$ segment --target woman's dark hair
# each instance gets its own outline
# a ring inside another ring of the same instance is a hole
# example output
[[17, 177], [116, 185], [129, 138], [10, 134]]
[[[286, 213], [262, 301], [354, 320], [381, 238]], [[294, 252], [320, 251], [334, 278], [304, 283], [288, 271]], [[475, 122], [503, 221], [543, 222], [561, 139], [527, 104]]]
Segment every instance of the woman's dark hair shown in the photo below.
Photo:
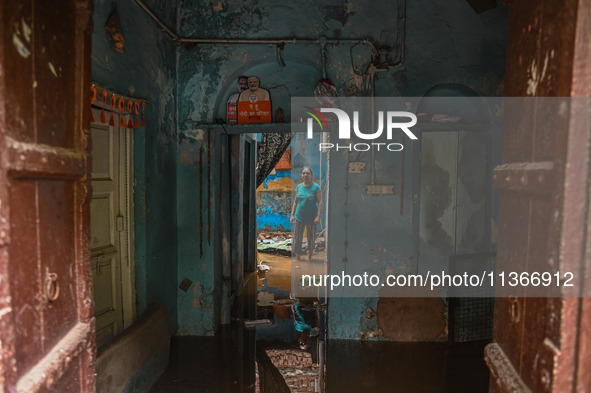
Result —
[[306, 171], [306, 169], [310, 171], [310, 172], [313, 177], [313, 171], [311, 167], [307, 166], [303, 166], [302, 169], [301, 174], [305, 169]]

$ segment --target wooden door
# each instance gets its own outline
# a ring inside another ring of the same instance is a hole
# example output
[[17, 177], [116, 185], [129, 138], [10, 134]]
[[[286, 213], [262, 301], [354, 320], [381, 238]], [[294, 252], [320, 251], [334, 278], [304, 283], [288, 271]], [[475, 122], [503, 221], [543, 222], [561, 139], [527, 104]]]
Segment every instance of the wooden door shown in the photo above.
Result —
[[133, 284], [131, 274], [132, 248], [131, 227], [132, 223], [131, 202], [132, 195], [130, 183], [131, 173], [131, 132], [124, 127], [119, 126], [119, 113], [113, 113], [114, 126], [109, 125], [108, 120], [111, 116], [108, 111], [105, 125], [98, 121], [101, 117], [99, 109], [93, 109], [95, 122], [91, 124], [92, 152], [92, 167], [91, 174], [92, 194], [90, 208], [91, 235], [90, 240], [95, 309], [97, 345], [102, 345], [133, 321]]
[[[505, 128], [503, 136], [503, 164], [494, 170], [494, 185], [500, 192], [500, 202], [497, 271], [526, 271], [533, 269], [554, 272], [571, 272], [589, 290], [590, 220], [589, 213], [591, 119], [588, 102], [568, 97], [589, 97], [591, 93], [591, 48], [588, 41], [591, 36], [591, 0], [539, 1], [509, 0], [510, 11], [506, 77], [506, 96], [564, 97], [552, 100], [551, 105], [531, 100], [522, 105], [505, 105]], [[486, 347], [485, 359], [491, 371], [491, 392], [591, 392], [591, 304], [588, 297], [545, 298], [525, 297], [497, 298], [495, 309], [494, 343]]]
[[32, 0], [4, 0], [0, 5], [0, 142], [0, 392], [94, 392], [94, 325], [89, 252], [88, 124], [90, 37], [90, 8], [86, 1], [66, 0], [58, 3]]

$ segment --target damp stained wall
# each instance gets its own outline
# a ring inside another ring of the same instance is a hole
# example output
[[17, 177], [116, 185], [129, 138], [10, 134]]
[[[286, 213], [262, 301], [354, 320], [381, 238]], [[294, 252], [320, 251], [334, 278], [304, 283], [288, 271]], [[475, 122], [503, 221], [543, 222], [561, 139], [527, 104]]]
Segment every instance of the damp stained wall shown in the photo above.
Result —
[[[437, 83], [454, 83], [468, 86], [483, 96], [501, 95], [503, 90], [507, 16], [506, 7], [501, 3], [494, 9], [477, 15], [465, 0], [423, 0], [406, 2], [404, 65], [376, 74], [375, 96], [419, 97]], [[402, 58], [401, 48], [395, 45], [398, 24], [397, 9], [391, 1], [358, 1], [336, 2], [328, 0], [297, 2], [252, 1], [213, 1], [179, 0], [178, 5], [178, 32], [181, 37], [210, 38], [317, 38], [321, 37], [349, 39], [372, 38], [383, 46], [382, 61], [393, 64]], [[319, 46], [311, 43], [286, 44], [281, 50], [271, 45], [201, 45], [178, 50], [178, 131], [183, 152], [187, 140], [206, 124], [225, 121], [225, 102], [236, 90], [236, 78], [241, 75], [258, 75], [262, 86], [270, 91], [273, 112], [281, 106], [290, 121], [290, 97], [312, 96], [314, 87], [322, 77]], [[415, 181], [418, 168], [415, 161], [416, 147], [407, 143], [404, 154], [376, 154], [376, 183], [397, 184], [394, 196], [372, 196], [381, 214], [367, 216], [353, 227], [344, 225], [343, 216], [330, 215], [331, 237], [336, 244], [346, 238], [363, 243], [345, 257], [350, 260], [371, 260], [372, 269], [381, 273], [418, 270], [416, 250], [412, 246], [417, 233], [412, 233], [414, 190], [408, 185], [400, 195], [402, 180], [409, 185]], [[350, 339], [380, 336], [379, 320], [367, 309], [377, 310], [378, 297], [330, 299], [329, 315], [331, 337]], [[369, 63], [371, 52], [367, 46], [349, 44], [327, 45], [327, 78], [334, 83], [343, 96], [364, 95], [362, 72]], [[348, 154], [331, 155], [331, 204], [343, 204], [347, 195], [347, 205], [361, 210], [367, 197], [362, 191], [369, 182], [369, 171], [347, 179]], [[199, 308], [205, 312], [200, 326], [181, 324], [184, 331], [209, 334], [216, 325], [210, 301]], [[203, 256], [179, 259], [179, 272], [205, 265], [204, 272], [214, 271], [210, 251], [206, 248]], [[201, 299], [214, 299], [216, 292], [215, 275], [203, 273], [199, 280], [206, 292], [200, 292]], [[331, 252], [331, 268], [341, 270], [340, 264], [345, 256], [345, 247], [335, 247]], [[179, 244], [193, 242], [200, 229], [194, 222], [190, 231], [179, 231]], [[189, 206], [196, 203], [190, 193], [179, 195], [178, 206]], [[195, 176], [177, 176], [178, 188], [183, 189], [187, 182], [195, 182]], [[192, 311], [191, 304], [179, 304], [179, 315]], [[193, 161], [199, 150], [185, 158]], [[492, 138], [497, 144], [500, 138], [498, 134]], [[358, 160], [370, 161], [366, 155]]]
[[[387, 275], [416, 272], [424, 273], [432, 266], [440, 266], [439, 261], [447, 261], [452, 252], [451, 238], [441, 247], [430, 239], [422, 238], [416, 223], [428, 207], [442, 210], [437, 215], [455, 209], [448, 194], [454, 191], [454, 180], [460, 185], [465, 179], [441, 176], [445, 170], [438, 163], [432, 166], [433, 178], [443, 183], [433, 200], [420, 206], [418, 177], [422, 167], [417, 155], [421, 141], [393, 140], [405, 144], [404, 153], [375, 152], [376, 184], [394, 184], [394, 195], [368, 195], [364, 190], [371, 181], [371, 157], [367, 154], [351, 154], [346, 151], [331, 155], [331, 199], [332, 213], [329, 219], [331, 273], [361, 274], [365, 272], [383, 277]], [[467, 86], [483, 96], [502, 95], [506, 20], [506, 10], [500, 3], [497, 8], [477, 16], [465, 2], [407, 2], [407, 30], [405, 68], [394, 74], [398, 85], [388, 93], [381, 78], [377, 83], [378, 96], [396, 95], [410, 97], [422, 95], [435, 85], [450, 83]], [[377, 290], [363, 298], [332, 298], [329, 309], [329, 329], [332, 337], [348, 339], [400, 339], [406, 341], [437, 341], [446, 339], [446, 315], [444, 299], [409, 299], [407, 307], [400, 307], [391, 302], [379, 303], [381, 292]], [[491, 164], [498, 163], [501, 137], [499, 130], [491, 128], [484, 138], [489, 145]], [[479, 243], [481, 247], [478, 251], [488, 251], [485, 224], [480, 221], [480, 226], [470, 233], [469, 224], [463, 222], [465, 233], [474, 236], [473, 244]], [[437, 331], [425, 331], [416, 328], [417, 322], [427, 320], [434, 315], [438, 316], [441, 328]], [[346, 166], [349, 161], [365, 161], [369, 170], [362, 174], [347, 173]], [[482, 168], [483, 155], [464, 154], [462, 165]], [[397, 327], [381, 323], [383, 314], [391, 314], [397, 306], [397, 319], [407, 321]], [[411, 110], [417, 108], [420, 99], [407, 99]], [[460, 139], [459, 146], [469, 145], [470, 138]], [[442, 231], [442, 237], [453, 236], [453, 232]], [[457, 161], [441, 153], [445, 158], [442, 162]], [[424, 184], [428, 173], [423, 172], [421, 178]], [[364, 212], [364, 206], [371, 206], [371, 212]], [[347, 185], [339, 190], [338, 184]]]
[[[134, 166], [135, 272], [137, 307], [139, 316], [151, 302], [165, 305], [169, 318], [170, 330], [174, 332], [177, 327], [177, 244], [176, 201], [177, 118], [176, 113], [176, 45], [133, 1], [127, 0], [112, 1], [94, 0], [91, 76], [94, 83], [122, 95], [148, 99], [145, 114], [146, 126], [132, 131], [134, 139]], [[115, 5], [118, 11], [125, 42], [125, 54], [113, 49], [108, 40], [104, 26]], [[147, 5], [170, 26], [176, 25], [176, 8], [174, 0], [165, 4], [154, 1], [146, 1]]]
[[221, 180], [222, 150], [227, 153], [227, 146], [221, 147], [221, 138], [208, 128], [203, 127], [181, 133], [178, 145], [178, 160], [177, 164], [178, 248], [179, 255], [178, 282], [188, 279], [192, 283], [186, 291], [179, 290], [177, 302], [179, 313], [179, 324], [178, 335], [213, 335], [219, 323], [222, 293], [220, 279], [221, 256], [217, 255], [223, 246], [223, 242], [229, 242], [228, 233], [223, 234], [224, 238], [217, 237], [220, 220], [216, 218], [216, 213], [222, 205], [229, 206], [229, 191], [221, 195], [219, 181]]

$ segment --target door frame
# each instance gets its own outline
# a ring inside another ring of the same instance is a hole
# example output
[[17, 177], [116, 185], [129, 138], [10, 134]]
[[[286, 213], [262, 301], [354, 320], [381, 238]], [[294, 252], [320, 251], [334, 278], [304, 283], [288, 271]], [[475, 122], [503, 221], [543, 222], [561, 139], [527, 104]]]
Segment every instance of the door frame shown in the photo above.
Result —
[[[89, 2], [71, 1], [63, 4], [57, 12], [42, 2], [19, 2], [11, 0], [0, 5], [0, 20], [4, 28], [0, 35], [0, 66], [4, 71], [0, 78], [0, 165], [0, 392], [42, 392], [64, 390], [88, 393], [95, 391], [95, 322], [93, 315], [92, 283], [90, 274], [89, 229], [88, 129], [89, 123], [88, 88], [90, 83], [91, 6]], [[20, 207], [34, 213], [37, 219], [29, 222], [29, 238], [37, 247], [36, 256], [28, 260], [29, 271], [37, 271], [25, 279], [10, 272], [21, 254], [35, 255], [35, 251], [20, 248], [17, 239], [10, 237], [19, 220], [11, 223], [11, 211], [18, 212]], [[53, 339], [36, 352], [32, 365], [23, 361], [30, 353], [27, 346], [37, 335], [22, 337], [16, 316], [27, 310], [37, 310], [29, 320], [45, 338], [47, 328], [53, 329]], [[48, 235], [52, 224], [56, 231], [61, 233], [64, 247], [70, 255], [59, 258], [49, 258], [41, 253], [40, 234]], [[16, 182], [31, 183], [35, 188], [35, 203], [25, 200], [10, 200], [9, 195]], [[66, 215], [40, 219], [39, 201], [43, 201], [47, 212], [52, 204], [72, 204]], [[40, 182], [56, 184], [64, 184], [63, 191], [51, 196], [38, 191]], [[27, 300], [15, 307], [14, 301], [19, 291], [32, 294], [35, 300]], [[10, 44], [12, 37], [24, 37], [21, 55]], [[64, 119], [62, 111], [55, 111], [57, 98], [67, 105], [69, 116]], [[48, 59], [52, 59], [52, 73], [35, 66]], [[47, 318], [51, 309], [63, 311]], [[48, 139], [52, 131], [63, 137]], [[60, 270], [60, 274], [46, 272], [49, 268]], [[55, 40], [62, 45], [48, 45], [49, 40]], [[70, 300], [69, 306], [62, 308], [63, 302]], [[9, 104], [15, 110], [5, 111]], [[65, 298], [64, 293], [70, 293], [73, 297]], [[49, 96], [53, 102], [43, 102]], [[38, 14], [45, 17], [35, 19]]]
[[[591, 303], [588, 296], [590, 279], [589, 258], [591, 254], [591, 167], [589, 98], [591, 91], [591, 79], [589, 71], [591, 24], [591, 0], [567, 0], [563, 2], [538, 2], [535, 6], [524, 0], [513, 0], [509, 2], [507, 66], [505, 78], [505, 95], [511, 97], [556, 97], [550, 107], [539, 104], [528, 114], [514, 108], [506, 110], [505, 116], [516, 115], [524, 126], [514, 125], [503, 132], [503, 165], [494, 169], [494, 186], [501, 191], [500, 201], [499, 228], [507, 228], [504, 233], [499, 230], [498, 269], [512, 269], [517, 264], [526, 265], [530, 258], [549, 262], [544, 266], [552, 272], [571, 272], [576, 276], [582, 290], [577, 297], [547, 298], [523, 297], [499, 298], [495, 307], [494, 342], [485, 348], [485, 360], [491, 372], [490, 392], [519, 392], [540, 391], [556, 393], [570, 393], [583, 391], [591, 385], [591, 374], [587, 372], [591, 366]], [[553, 57], [532, 92], [527, 90], [532, 68]], [[537, 188], [532, 182], [512, 182], [513, 179], [527, 179], [531, 177], [544, 180]], [[547, 126], [555, 119], [560, 119], [562, 127], [555, 130]], [[527, 234], [527, 248], [515, 244], [523, 239], [518, 232]], [[526, 26], [533, 20], [537, 21], [530, 34], [524, 34]], [[518, 231], [514, 229], [517, 221], [527, 223]], [[543, 247], [530, 247], [529, 243], [536, 245], [542, 243]], [[566, 108], [562, 115], [556, 110]]]
[[[134, 192], [134, 163], [133, 140], [133, 130], [125, 126], [122, 131], [116, 120], [115, 126], [121, 131], [117, 133], [120, 149], [124, 150], [118, 154], [124, 153], [119, 157], [124, 157], [126, 164], [118, 167], [119, 173], [120, 185], [125, 191], [119, 193], [125, 200], [125, 208], [127, 212], [125, 227], [128, 231], [123, 231], [118, 233], [120, 237], [120, 244], [126, 244], [127, 252], [123, 253], [123, 257], [120, 263], [120, 271], [122, 287], [121, 290], [123, 321], [122, 330], [128, 328], [137, 319], [135, 276], [135, 247], [134, 208], [133, 204]], [[92, 109], [105, 110], [105, 116], [107, 120], [111, 112], [118, 116], [123, 116], [125, 125], [127, 115], [116, 108], [113, 111], [109, 106], [97, 101], [92, 104]], [[102, 124], [96, 115], [94, 123]], [[89, 154], [92, 155], [92, 148]]]

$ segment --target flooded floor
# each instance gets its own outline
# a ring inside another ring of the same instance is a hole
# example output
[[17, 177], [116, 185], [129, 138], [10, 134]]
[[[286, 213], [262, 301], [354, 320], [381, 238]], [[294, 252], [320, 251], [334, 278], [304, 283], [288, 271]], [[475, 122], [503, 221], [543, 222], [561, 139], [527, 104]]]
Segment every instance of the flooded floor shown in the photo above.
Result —
[[369, 342], [346, 340], [329, 340], [327, 354], [327, 392], [361, 392], [384, 393], [389, 392], [406, 393], [488, 393], [489, 374], [483, 358], [485, 342], [475, 342], [458, 344], [419, 342], [415, 343]]
[[215, 337], [174, 337], [171, 341], [170, 365], [149, 393], [219, 392], [223, 393], [238, 392], [275, 393], [324, 391], [330, 393], [352, 392], [443, 393], [488, 393], [488, 371], [483, 360], [484, 341], [450, 345], [446, 343], [402, 343], [327, 339], [326, 299], [317, 289], [301, 288], [296, 280], [291, 280], [300, 272], [307, 274], [324, 274], [326, 268], [325, 253], [314, 254], [314, 259], [297, 261], [282, 255], [259, 253], [259, 263], [267, 266], [269, 270], [261, 270], [252, 286], [256, 303], [256, 328], [244, 328], [244, 324], [235, 322]]
[[[445, 343], [397, 343], [329, 340], [326, 353], [326, 393], [384, 393], [388, 392], [405, 393], [488, 393], [488, 372], [483, 360], [483, 350], [485, 342], [467, 343], [450, 347]], [[233, 345], [229, 334], [216, 337], [172, 337], [170, 364], [149, 393], [212, 393], [257, 392], [254, 366], [255, 356], [247, 358], [228, 351], [228, 345]], [[318, 366], [314, 367], [311, 357], [298, 357], [291, 347], [279, 349], [267, 349], [268, 357], [286, 362], [300, 362], [301, 368], [292, 368], [283, 378], [298, 382], [301, 388], [304, 380], [313, 381], [306, 386], [313, 386], [318, 374]], [[251, 382], [247, 377], [249, 370], [253, 374]], [[265, 392], [275, 393], [283, 391], [271, 389]], [[315, 390], [293, 390], [292, 391], [315, 391]]]
[[322, 251], [314, 254], [310, 261], [306, 256], [299, 260], [283, 255], [258, 252], [259, 263], [270, 268], [267, 270], [261, 270], [258, 279], [258, 284], [259, 292], [275, 291], [275, 289], [281, 289], [283, 294], [290, 291], [294, 296], [301, 297], [325, 297], [324, 293], [319, 292], [316, 288], [301, 285], [298, 278], [305, 274], [312, 275], [326, 274], [326, 251]]
[[[260, 270], [257, 279], [257, 317], [261, 319], [269, 319], [271, 324], [257, 326], [257, 340], [261, 345], [282, 344], [296, 348], [300, 346], [299, 340], [302, 328], [317, 328], [313, 333], [308, 347], [315, 343], [324, 331], [326, 317], [325, 313], [326, 303], [324, 293], [319, 292], [318, 288], [302, 287], [296, 278], [303, 274], [324, 274], [326, 270], [326, 252], [315, 253], [311, 261], [306, 257], [300, 260], [293, 259], [285, 256], [266, 253], [259, 253], [259, 263], [268, 267], [268, 270]], [[307, 322], [299, 319], [309, 317]]]
[[291, 290], [291, 271], [292, 267], [291, 262], [291, 258], [286, 256], [258, 252], [259, 263], [269, 267], [269, 270], [261, 270], [258, 275], [257, 286], [258, 290], [266, 292], [270, 291], [277, 290], [278, 294], [288, 297]]

